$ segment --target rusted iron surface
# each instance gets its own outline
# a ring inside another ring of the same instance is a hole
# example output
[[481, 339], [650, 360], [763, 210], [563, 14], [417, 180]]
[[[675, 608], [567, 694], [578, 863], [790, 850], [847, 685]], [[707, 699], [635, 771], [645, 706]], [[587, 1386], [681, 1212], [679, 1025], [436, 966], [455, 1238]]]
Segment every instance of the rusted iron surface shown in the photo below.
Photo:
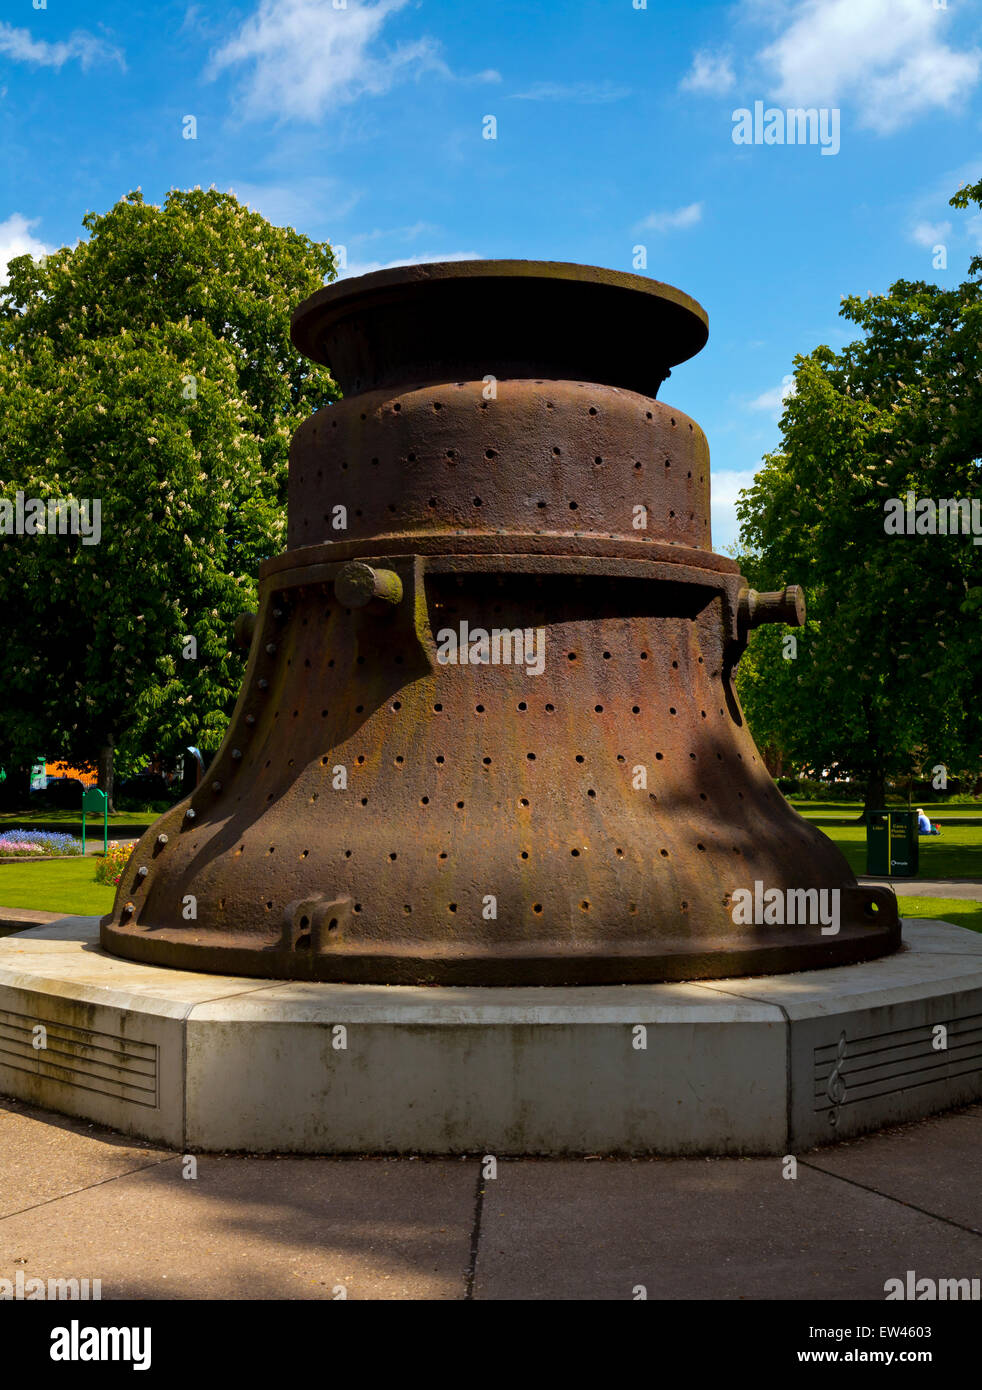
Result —
[[[868, 959], [900, 944], [893, 892], [861, 887], [832, 843], [790, 809], [764, 768], [735, 699], [732, 673], [751, 629], [762, 621], [803, 621], [801, 592], [752, 593], [731, 561], [710, 551], [708, 446], [696, 423], [653, 397], [661, 379], [705, 342], [705, 314], [683, 294], [640, 277], [529, 262], [469, 263], [383, 272], [321, 290], [293, 318], [297, 346], [333, 366], [346, 397], [298, 429], [291, 452], [288, 551], [262, 567], [259, 614], [236, 625], [240, 640], [251, 642], [249, 666], [227, 739], [200, 786], [141, 839], [102, 931], [105, 946], [128, 957], [201, 970], [281, 978], [452, 984], [617, 983], [779, 972]], [[840, 930], [734, 922], [734, 893], [761, 883], [767, 888], [840, 890]]]

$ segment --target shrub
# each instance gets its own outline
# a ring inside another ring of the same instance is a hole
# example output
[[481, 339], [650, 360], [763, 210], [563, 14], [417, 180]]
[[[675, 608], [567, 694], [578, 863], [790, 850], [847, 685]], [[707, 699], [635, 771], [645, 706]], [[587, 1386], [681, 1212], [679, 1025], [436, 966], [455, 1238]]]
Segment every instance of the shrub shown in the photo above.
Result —
[[118, 886], [126, 865], [135, 847], [118, 840], [110, 843], [108, 850], [104, 856], [98, 856], [95, 875], [95, 882], [111, 886]]

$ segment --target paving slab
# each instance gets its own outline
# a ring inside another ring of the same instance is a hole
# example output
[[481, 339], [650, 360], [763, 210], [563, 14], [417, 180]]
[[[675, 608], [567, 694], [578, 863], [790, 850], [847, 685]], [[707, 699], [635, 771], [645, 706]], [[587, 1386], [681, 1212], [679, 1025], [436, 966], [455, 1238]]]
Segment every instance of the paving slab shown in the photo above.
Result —
[[337, 1299], [459, 1299], [465, 1297], [479, 1185], [481, 1189], [474, 1296], [483, 1299], [631, 1299], [641, 1284], [651, 1300], [862, 1298], [882, 1303], [886, 1278], [920, 1277], [971, 1278], [982, 1274], [982, 1235], [965, 1227], [978, 1222], [982, 1105], [798, 1157], [797, 1178], [785, 1179], [782, 1159], [499, 1160], [496, 1178], [479, 1181], [476, 1160], [197, 1156], [193, 1179], [186, 1156], [135, 1143], [118, 1134], [14, 1102], [0, 1102], [0, 1278], [100, 1278], [105, 1299]]
[[28, 909], [0, 907], [0, 936], [6, 936], [44, 926], [63, 919], [64, 914], [51, 913]]
[[0, 1099], [0, 1218], [43, 1204], [81, 1189], [126, 1175], [160, 1162], [177, 1162], [174, 1151], [161, 1149], [144, 1140], [130, 1138], [82, 1120], [56, 1115], [11, 1099]]
[[[0, 1218], [0, 1277], [101, 1279], [102, 1299], [174, 1299], [462, 1299], [465, 1295], [475, 1203], [477, 1166], [473, 1160], [252, 1158], [232, 1156], [198, 1156], [195, 1178], [185, 1177], [189, 1161], [178, 1154], [129, 1174], [112, 1170], [132, 1160], [147, 1162], [149, 1154], [115, 1148], [113, 1137], [99, 1136], [92, 1149], [76, 1146], [75, 1191], [45, 1201], [45, 1187], [34, 1189], [41, 1203]], [[16, 1136], [29, 1162], [43, 1163], [51, 1145], [39, 1112], [22, 1118], [28, 1126]], [[19, 1191], [9, 1205], [26, 1205]]]
[[499, 1162], [497, 1179], [486, 1182], [473, 1296], [479, 1299], [631, 1300], [642, 1285], [648, 1299], [884, 1300], [884, 1282], [911, 1270], [934, 1277], [978, 1277], [982, 1272], [982, 1238], [800, 1163], [794, 1180], [782, 1177], [782, 1159], [710, 1159], [608, 1160], [578, 1163], [529, 1159]]
[[870, 1188], [936, 1216], [952, 1221], [982, 1234], [982, 1105], [974, 1105], [960, 1112], [930, 1118], [915, 1125], [902, 1126], [878, 1136], [850, 1140], [806, 1154], [804, 1161], [824, 1172]]

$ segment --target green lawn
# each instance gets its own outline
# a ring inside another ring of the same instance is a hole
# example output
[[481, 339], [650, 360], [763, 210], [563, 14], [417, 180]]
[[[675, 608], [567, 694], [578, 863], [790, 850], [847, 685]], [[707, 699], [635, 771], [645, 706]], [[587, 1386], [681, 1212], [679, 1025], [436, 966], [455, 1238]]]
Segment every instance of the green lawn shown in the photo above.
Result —
[[97, 860], [91, 858], [70, 860], [0, 865], [0, 906], [63, 913], [67, 915], [103, 915], [111, 909], [116, 889], [93, 882]]
[[[81, 827], [81, 810], [59, 810], [32, 813], [28, 811], [0, 813], [0, 830], [9, 827], [20, 827], [39, 830], [64, 830], [66, 826]], [[115, 826], [138, 826], [144, 829], [158, 819], [161, 813], [155, 812], [135, 811], [110, 814], [108, 821], [111, 835]], [[87, 833], [101, 833], [102, 817], [87, 813], [86, 820]], [[97, 831], [91, 830], [94, 825]]]
[[953, 898], [909, 897], [899, 897], [899, 908], [901, 917], [929, 918], [951, 922], [977, 932], [982, 932], [982, 902]]
[[[919, 841], [919, 879], [982, 878], [982, 824], [972, 825], [945, 820], [946, 815], [969, 815], [978, 808], [977, 803], [967, 803], [963, 808], [951, 803], [943, 809], [925, 807], [931, 819], [941, 824], [943, 834], [938, 837], [921, 837]], [[857, 875], [866, 875], [866, 826], [853, 823], [860, 810], [859, 804], [811, 803], [797, 803], [795, 809], [836, 843]], [[914, 880], [896, 880], [899, 885]]]

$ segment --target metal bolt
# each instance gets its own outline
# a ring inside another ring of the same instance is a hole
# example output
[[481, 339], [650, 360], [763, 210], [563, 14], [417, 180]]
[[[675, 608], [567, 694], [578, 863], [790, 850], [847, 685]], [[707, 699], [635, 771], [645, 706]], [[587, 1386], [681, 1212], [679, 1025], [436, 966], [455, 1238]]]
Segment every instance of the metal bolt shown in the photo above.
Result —
[[137, 871], [139, 877], [144, 878], [148, 875], [149, 871], [148, 867], [142, 865]]
[[254, 725], [256, 721], [254, 715], [250, 714], [246, 716], [246, 724], [250, 726]]
[[264, 678], [261, 678], [258, 683], [259, 689], [266, 690], [268, 687], [268, 680]]
[[131, 901], [124, 904], [122, 911], [123, 915], [129, 915], [133, 913], [134, 909], [134, 905]]
[[268, 643], [265, 649], [267, 654], [271, 655], [275, 654], [276, 650], [276, 645], [273, 643]]
[[186, 818], [189, 820], [194, 820], [196, 816], [195, 812], [192, 808], [188, 808], [186, 812]]
[[233, 760], [237, 760], [241, 759], [242, 755], [241, 750], [236, 748], [232, 750], [231, 756]]
[[212, 788], [215, 793], [220, 792], [223, 784], [219, 781], [214, 781], [212, 784]]
[[168, 837], [166, 833], [161, 833], [157, 838], [157, 843], [162, 846], [168, 844]]

